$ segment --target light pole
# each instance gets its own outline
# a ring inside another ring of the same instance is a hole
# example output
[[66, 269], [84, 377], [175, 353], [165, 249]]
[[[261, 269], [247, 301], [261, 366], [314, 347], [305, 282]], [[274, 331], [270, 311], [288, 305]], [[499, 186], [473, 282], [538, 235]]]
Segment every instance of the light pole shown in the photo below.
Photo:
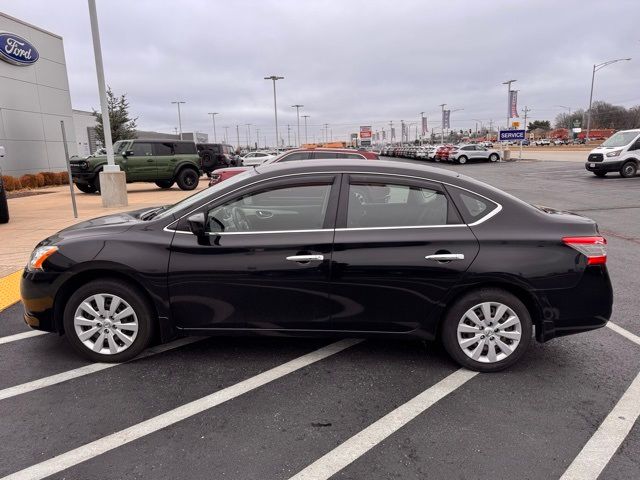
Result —
[[273, 75], [263, 78], [266, 80], [272, 80], [273, 84], [274, 108], [275, 124], [276, 146], [276, 152], [278, 152], [279, 138], [278, 122], [277, 111], [276, 85], [276, 81], [284, 78], [284, 77]]
[[607, 61], [602, 63], [593, 65], [589, 104], [587, 120], [587, 125], [586, 140], [588, 143], [590, 135], [591, 117], [592, 100], [595, 76], [595, 73], [605, 67], [617, 62], [622, 61], [630, 61], [632, 58], [621, 58]]
[[517, 81], [518, 80], [512, 79], [514, 80], [509, 80], [502, 83], [503, 85], [507, 85], [508, 94], [507, 99], [508, 108], [507, 109], [507, 116], [506, 125], [505, 129], [509, 129], [509, 121], [511, 117], [510, 92], [511, 94], [511, 84]]
[[209, 112], [211, 113], [207, 113], [212, 116], [213, 129], [213, 133], [214, 143], [217, 143], [216, 127], [215, 120], [215, 115], [217, 115], [220, 113], [216, 112]]
[[[484, 130], [483, 121], [482, 119], [471, 119], [477, 122], [481, 122], [480, 123], [480, 131], [482, 132]], [[478, 132], [477, 129], [477, 123], [476, 124], [476, 137]]]
[[420, 119], [421, 121], [420, 126], [421, 130], [420, 141], [420, 145], [422, 145], [423, 141], [423, 137], [425, 133], [424, 128], [424, 113], [426, 112], [422, 111], [424, 112], [420, 112]]
[[251, 150], [250, 141], [251, 137], [250, 130], [250, 126], [253, 125], [249, 123], [244, 125], [247, 127], [247, 149], [250, 150]]
[[256, 128], [256, 146], [257, 150], [259, 148], [260, 140], [260, 129], [258, 128]]
[[328, 143], [328, 136], [329, 130], [328, 132], [329, 125], [330, 124], [326, 123], [324, 125], [324, 143]]
[[292, 108], [296, 108], [297, 120], [297, 130], [298, 148], [300, 145], [300, 124], [299, 117], [300, 119], [299, 110], [301, 108], [305, 106], [300, 104], [296, 104], [291, 106]]
[[237, 149], [240, 150], [240, 143], [239, 130], [239, 126], [237, 123], [236, 127], [237, 141]]
[[441, 143], [444, 144], [444, 131], [445, 127], [444, 114], [444, 107], [446, 106], [446, 102], [445, 104], [440, 104], [442, 113], [441, 122]]
[[307, 126], [307, 119], [310, 118], [310, 115], [303, 115], [304, 121], [305, 140], [305, 143], [308, 144]]
[[229, 142], [228, 137], [228, 132], [229, 126], [224, 126], [225, 134], [224, 139], [225, 143], [227, 143]]
[[107, 153], [107, 163], [98, 177], [108, 176], [111, 180], [101, 182], [100, 194], [101, 196], [103, 207], [124, 206], [128, 205], [125, 174], [121, 172], [119, 166], [115, 164], [107, 98], [100, 38], [97, 16], [97, 12], [95, 0], [88, 0], [88, 4], [91, 28], [98, 85], [101, 107], [105, 145]]
[[171, 103], [177, 105], [178, 117], [179, 137], [181, 141], [183, 139], [182, 130], [181, 117], [181, 113], [180, 104], [184, 104], [187, 102], [181, 101], [172, 101]]

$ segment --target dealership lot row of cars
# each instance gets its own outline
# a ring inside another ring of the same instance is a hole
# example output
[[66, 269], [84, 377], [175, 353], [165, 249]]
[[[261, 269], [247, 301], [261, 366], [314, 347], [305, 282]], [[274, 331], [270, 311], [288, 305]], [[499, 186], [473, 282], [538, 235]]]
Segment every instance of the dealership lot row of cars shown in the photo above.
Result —
[[451, 144], [443, 144], [416, 146], [417, 145], [401, 146], [386, 146], [381, 149], [381, 155], [391, 157], [414, 159], [418, 160], [449, 161], [455, 163], [464, 164], [471, 160], [481, 160], [493, 162], [498, 162], [501, 158], [501, 154], [499, 150], [494, 149], [492, 142], [481, 142], [455, 145]]

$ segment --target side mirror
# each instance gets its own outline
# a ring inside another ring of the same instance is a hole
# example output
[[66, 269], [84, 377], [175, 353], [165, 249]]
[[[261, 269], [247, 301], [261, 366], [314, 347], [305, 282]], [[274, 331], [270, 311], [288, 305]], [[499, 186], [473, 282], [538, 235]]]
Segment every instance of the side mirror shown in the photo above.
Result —
[[192, 233], [199, 237], [203, 237], [205, 234], [205, 214], [201, 212], [192, 215], [187, 218], [188, 225]]
[[129, 156], [133, 156], [134, 154], [135, 153], [131, 150], [127, 150], [129, 151], [124, 151], [122, 154], [123, 157], [126, 158]]

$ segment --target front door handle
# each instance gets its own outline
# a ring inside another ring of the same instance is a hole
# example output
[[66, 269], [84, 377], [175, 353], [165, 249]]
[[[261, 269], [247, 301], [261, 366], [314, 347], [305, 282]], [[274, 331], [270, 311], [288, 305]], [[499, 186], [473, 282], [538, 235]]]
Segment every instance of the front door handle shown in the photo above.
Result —
[[321, 255], [293, 255], [295, 256], [290, 256], [286, 257], [286, 260], [291, 261], [293, 261], [303, 263], [307, 263], [311, 261], [323, 261], [325, 256]]
[[269, 211], [261, 210], [257, 210], [256, 212], [256, 216], [263, 219], [269, 218], [273, 217], [273, 213]]
[[457, 253], [455, 254], [448, 253], [446, 254], [434, 254], [425, 256], [425, 259], [430, 260], [434, 260], [440, 262], [444, 262], [458, 260], [464, 260], [464, 254]]
[[147, 159], [147, 162], [150, 163], [154, 162], [156, 160], [152, 159]]

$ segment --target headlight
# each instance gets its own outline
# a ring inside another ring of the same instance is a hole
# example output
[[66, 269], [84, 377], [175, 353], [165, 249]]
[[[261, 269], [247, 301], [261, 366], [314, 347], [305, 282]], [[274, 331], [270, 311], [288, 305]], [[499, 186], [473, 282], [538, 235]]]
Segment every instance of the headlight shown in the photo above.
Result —
[[620, 155], [622, 151], [623, 150], [615, 150], [617, 151], [613, 151], [606, 154], [606, 157], [615, 157]]
[[42, 266], [45, 260], [58, 250], [58, 247], [49, 245], [50, 246], [45, 246], [37, 247], [33, 252], [26, 269], [33, 271], [34, 270], [43, 270]]
[[80, 162], [79, 163], [79, 167], [84, 170], [88, 168], [88, 163], [86, 161], [82, 161]]

